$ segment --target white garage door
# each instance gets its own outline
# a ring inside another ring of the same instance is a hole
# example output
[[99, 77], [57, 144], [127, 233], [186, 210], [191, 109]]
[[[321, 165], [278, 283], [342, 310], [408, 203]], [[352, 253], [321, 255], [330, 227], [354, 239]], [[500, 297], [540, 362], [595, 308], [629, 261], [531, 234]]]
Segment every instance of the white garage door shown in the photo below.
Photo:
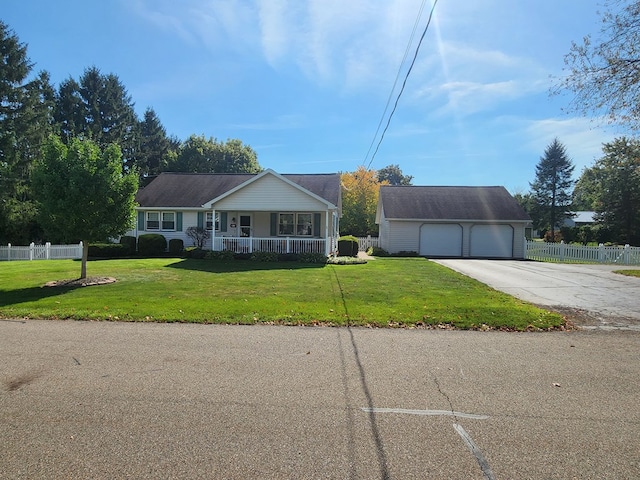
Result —
[[475, 225], [471, 227], [470, 246], [470, 256], [475, 257], [504, 258], [512, 258], [513, 254], [513, 237], [514, 233], [512, 225]]
[[426, 224], [421, 226], [420, 235], [420, 255], [429, 256], [454, 257], [462, 257], [462, 227], [457, 224]]

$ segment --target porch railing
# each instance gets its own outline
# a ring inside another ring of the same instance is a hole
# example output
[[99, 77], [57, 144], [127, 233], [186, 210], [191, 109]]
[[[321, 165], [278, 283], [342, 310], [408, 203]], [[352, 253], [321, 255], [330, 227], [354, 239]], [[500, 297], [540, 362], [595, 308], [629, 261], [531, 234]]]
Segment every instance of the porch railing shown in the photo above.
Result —
[[324, 254], [327, 252], [326, 245], [327, 239], [307, 239], [286, 237], [282, 238], [235, 237], [215, 237], [212, 242], [214, 251], [228, 250], [237, 253], [270, 252], [285, 254], [288, 253], [317, 253]]

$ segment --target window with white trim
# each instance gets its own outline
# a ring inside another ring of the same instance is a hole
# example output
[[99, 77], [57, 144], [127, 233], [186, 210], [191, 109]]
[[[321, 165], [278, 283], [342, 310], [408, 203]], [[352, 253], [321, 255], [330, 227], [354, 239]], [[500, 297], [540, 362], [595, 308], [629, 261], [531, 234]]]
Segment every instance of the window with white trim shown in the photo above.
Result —
[[[214, 223], [213, 220], [213, 212], [206, 212], [206, 229], [211, 231]], [[219, 213], [216, 212], [215, 217], [215, 231], [219, 231], [220, 229], [220, 218]]]
[[146, 225], [146, 230], [159, 230], [160, 228], [160, 213], [158, 212], [147, 212]]
[[145, 230], [152, 230], [171, 231], [176, 230], [176, 212], [146, 212], [146, 223]]
[[278, 235], [287, 236], [313, 236], [313, 213], [280, 213], [278, 217]]
[[175, 212], [162, 212], [162, 230], [175, 230]]

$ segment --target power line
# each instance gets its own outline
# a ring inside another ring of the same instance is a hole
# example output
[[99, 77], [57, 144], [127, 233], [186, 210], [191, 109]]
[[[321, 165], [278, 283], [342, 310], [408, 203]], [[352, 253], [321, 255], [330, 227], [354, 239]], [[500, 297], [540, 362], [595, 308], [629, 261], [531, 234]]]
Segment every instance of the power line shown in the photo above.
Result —
[[413, 41], [427, 0], [422, 0], [422, 3], [418, 13], [408, 42], [402, 59], [399, 66], [393, 85], [391, 89], [383, 112], [374, 135], [364, 159], [363, 163], [363, 167], [374, 145], [390, 104], [394, 92], [402, 71], [403, 66], [409, 54], [410, 48], [413, 43]]
[[385, 127], [379, 140], [375, 150], [369, 162], [365, 169], [369, 169], [376, 155], [388, 129], [392, 118], [397, 108], [399, 101], [404, 90], [409, 76], [412, 70], [419, 52], [422, 43], [430, 26], [435, 9], [438, 0], [434, 0], [427, 23], [424, 29], [415, 51], [414, 56], [405, 77], [400, 91], [397, 97], [392, 110], [389, 116]]

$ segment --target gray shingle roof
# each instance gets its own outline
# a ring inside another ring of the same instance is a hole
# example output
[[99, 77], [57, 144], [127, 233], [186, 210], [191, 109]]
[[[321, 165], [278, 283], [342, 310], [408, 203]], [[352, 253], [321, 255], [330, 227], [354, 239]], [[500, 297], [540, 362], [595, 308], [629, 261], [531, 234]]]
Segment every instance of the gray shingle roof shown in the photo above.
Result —
[[380, 198], [386, 219], [460, 220], [494, 220], [504, 221], [509, 220], [530, 221], [529, 216], [504, 187], [498, 186], [479, 187], [467, 186], [381, 186], [380, 191]]
[[[175, 207], [196, 208], [238, 186], [256, 176], [256, 174], [208, 174], [176, 173], [164, 172], [137, 193], [136, 200], [141, 207]], [[340, 174], [284, 174], [282, 176], [337, 206], [340, 194]]]

